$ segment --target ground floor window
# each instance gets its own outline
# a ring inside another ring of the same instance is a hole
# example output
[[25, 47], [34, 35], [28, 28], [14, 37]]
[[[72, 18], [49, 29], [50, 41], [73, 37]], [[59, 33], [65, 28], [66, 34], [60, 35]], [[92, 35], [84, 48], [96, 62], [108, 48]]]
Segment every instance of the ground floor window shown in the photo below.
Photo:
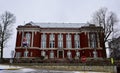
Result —
[[50, 53], [50, 58], [54, 58], [54, 52], [52, 50]]
[[97, 51], [93, 51], [93, 57], [96, 58], [97, 58]]
[[45, 51], [41, 51], [41, 56], [45, 56], [46, 52], [45, 54]]
[[31, 51], [30, 55], [32, 58], [33, 53]]
[[25, 51], [24, 53], [24, 57], [28, 57], [28, 51]]
[[76, 54], [77, 57], [80, 57], [80, 52], [77, 51]]
[[71, 52], [69, 51], [68, 50], [67, 55], [68, 59], [71, 59]]
[[21, 56], [21, 52], [16, 52], [16, 58], [20, 58]]

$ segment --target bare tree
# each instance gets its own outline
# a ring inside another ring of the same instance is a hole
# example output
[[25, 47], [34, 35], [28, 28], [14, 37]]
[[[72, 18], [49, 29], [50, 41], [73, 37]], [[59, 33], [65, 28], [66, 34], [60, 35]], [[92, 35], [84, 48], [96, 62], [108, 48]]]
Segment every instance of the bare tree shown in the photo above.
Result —
[[0, 41], [1, 55], [1, 59], [3, 59], [3, 50], [5, 47], [8, 40], [12, 34], [12, 27], [14, 22], [15, 24], [16, 16], [15, 18], [14, 14], [11, 13], [7, 11], [5, 13], [1, 14], [0, 19]]
[[[98, 25], [96, 26], [100, 26], [103, 27], [104, 31], [103, 30], [104, 34], [104, 42], [103, 42], [105, 46], [105, 42], [109, 39], [108, 38], [111, 34], [113, 31], [115, 25], [118, 21], [116, 14], [112, 12], [108, 11], [108, 9], [106, 8], [102, 8], [100, 9], [94, 13], [92, 19], [92, 23]], [[105, 47], [104, 48], [105, 50]]]

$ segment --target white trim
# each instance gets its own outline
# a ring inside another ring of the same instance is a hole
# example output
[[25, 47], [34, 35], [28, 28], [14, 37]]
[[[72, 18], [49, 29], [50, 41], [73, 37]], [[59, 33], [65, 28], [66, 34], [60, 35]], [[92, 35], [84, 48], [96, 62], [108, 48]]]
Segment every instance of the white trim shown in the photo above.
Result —
[[[57, 50], [59, 48], [45, 48], [33, 47], [28, 47], [28, 49], [34, 49], [47, 50]], [[92, 50], [92, 48], [86, 47], [84, 48], [68, 48], [70, 49], [66, 48], [63, 48], [63, 50], [79, 50], [88, 49]], [[23, 47], [15, 47], [15, 49], [26, 49]], [[102, 50], [101, 46], [100, 48], [95, 48], [98, 50]]]

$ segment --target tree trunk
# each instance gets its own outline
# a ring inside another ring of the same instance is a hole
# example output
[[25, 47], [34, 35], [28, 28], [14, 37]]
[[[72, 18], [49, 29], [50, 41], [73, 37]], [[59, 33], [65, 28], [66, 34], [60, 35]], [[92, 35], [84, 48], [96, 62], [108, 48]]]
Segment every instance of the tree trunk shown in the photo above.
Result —
[[1, 44], [1, 59], [3, 59], [3, 41]]

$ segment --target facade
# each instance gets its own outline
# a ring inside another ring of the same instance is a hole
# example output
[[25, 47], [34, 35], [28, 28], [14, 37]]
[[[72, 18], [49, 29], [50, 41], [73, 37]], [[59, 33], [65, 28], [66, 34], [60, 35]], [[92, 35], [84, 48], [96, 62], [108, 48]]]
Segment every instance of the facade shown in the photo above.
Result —
[[66, 58], [79, 59], [83, 56], [85, 56], [88, 58], [102, 58], [106, 55], [103, 54], [104, 50], [103, 49], [104, 44], [103, 42], [104, 38], [103, 37], [104, 33], [103, 32], [103, 28], [101, 27], [96, 26], [91, 24], [92, 25], [84, 26], [80, 27], [81, 24], [77, 23], [26, 23], [28, 24], [18, 26], [17, 29], [16, 47], [15, 48], [16, 53], [15, 57], [18, 58], [38, 58], [42, 56], [43, 56], [47, 59], [64, 59]]

